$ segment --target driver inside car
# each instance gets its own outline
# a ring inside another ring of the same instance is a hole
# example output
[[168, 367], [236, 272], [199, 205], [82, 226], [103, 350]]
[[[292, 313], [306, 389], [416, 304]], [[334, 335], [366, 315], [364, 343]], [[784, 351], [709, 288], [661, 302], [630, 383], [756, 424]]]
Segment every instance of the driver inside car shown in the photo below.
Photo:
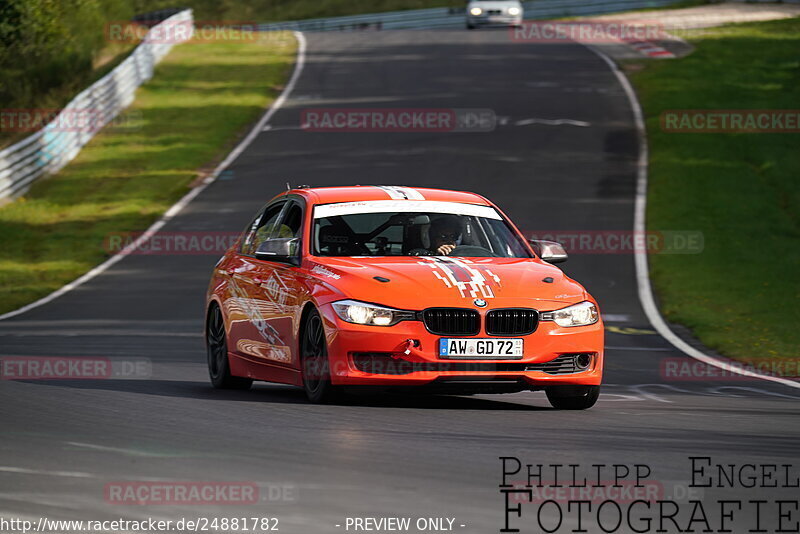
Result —
[[433, 255], [445, 256], [450, 254], [461, 242], [463, 232], [462, 227], [461, 218], [454, 215], [445, 215], [432, 220], [429, 229], [430, 251]]

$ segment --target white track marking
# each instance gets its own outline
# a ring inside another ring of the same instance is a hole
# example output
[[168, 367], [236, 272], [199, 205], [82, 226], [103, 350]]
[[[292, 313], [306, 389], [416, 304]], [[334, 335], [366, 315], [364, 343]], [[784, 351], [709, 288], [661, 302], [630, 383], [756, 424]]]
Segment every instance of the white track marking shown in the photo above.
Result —
[[[617, 393], [609, 393], [603, 392], [598, 401], [614, 402], [627, 401], [643, 401], [647, 399], [634, 395]], [[612, 397], [618, 397], [616, 398], [610, 398]]]
[[653, 352], [672, 352], [675, 350], [673, 348], [661, 347], [639, 347], [631, 346], [633, 347], [623, 346], [611, 346], [607, 345], [603, 348], [613, 350], [628, 350], [632, 351]]
[[179, 332], [157, 331], [133, 330], [113, 329], [115, 330], [41, 330], [21, 331], [3, 332], [1, 335], [11, 337], [91, 337], [95, 336], [106, 337], [185, 337], [198, 338], [198, 332]]
[[775, 392], [766, 391], [759, 388], [755, 388], [742, 386], [719, 386], [721, 387], [708, 388], [707, 391], [712, 394], [733, 397], [743, 397], [746, 395], [737, 395], [734, 393], [724, 393], [723, 390], [738, 390], [745, 391], [772, 396], [797, 400], [800, 398], [796, 396], [787, 395]]
[[[800, 389], [800, 382], [754, 372], [737, 367], [730, 362], [710, 356], [691, 346], [673, 332], [662, 317], [655, 303], [650, 282], [646, 251], [636, 250], [634, 254], [639, 299], [649, 321], [659, 334], [679, 350], [694, 359], [729, 372], [782, 384], [794, 388]], [[588, 47], [607, 64], [625, 91], [633, 112], [639, 143], [639, 155], [637, 165], [637, 180], [635, 206], [634, 232], [644, 232], [646, 228], [645, 220], [647, 197], [648, 169], [648, 146], [643, 113], [635, 92], [629, 81], [609, 56], [593, 47]]]
[[60, 471], [52, 471], [22, 468], [7, 466], [0, 466], [0, 472], [20, 474], [41, 475], [74, 478], [96, 478], [94, 474], [80, 472]]
[[630, 322], [630, 315], [626, 314], [601, 314], [604, 323], [609, 322]]
[[0, 320], [11, 318], [48, 303], [80, 286], [101, 274], [128, 255], [140, 247], [182, 210], [209, 185], [216, 180], [220, 172], [230, 165], [252, 142], [290, 95], [305, 65], [306, 40], [302, 32], [294, 32], [298, 45], [297, 57], [294, 70], [290, 79], [283, 91], [248, 134], [228, 155], [200, 185], [190, 191], [176, 203], [157, 221], [146, 230], [141, 236], [118, 253], [78, 278], [50, 294], [40, 299], [15, 310], [0, 315]]
[[130, 449], [106, 446], [87, 443], [75, 442], [64, 442], [68, 445], [79, 448], [105, 452], [117, 453], [130, 456], [143, 456], [147, 457], [154, 456], [161, 456], [133, 449]]
[[262, 128], [261, 132], [276, 131], [299, 130], [303, 130], [302, 126], [284, 126], [274, 127], [268, 124]]
[[580, 127], [588, 127], [592, 125], [588, 122], [570, 119], [555, 119], [551, 120], [549, 119], [531, 118], [529, 119], [525, 119], [519, 120], [514, 123], [517, 126], [522, 126], [534, 124], [540, 124], [553, 126], [564, 125], [568, 125]]
[[634, 385], [628, 386], [628, 390], [629, 389], [639, 395], [646, 399], [664, 403], [671, 403], [674, 401], [666, 400], [661, 397], [646, 390], [648, 387], [655, 386], [662, 386], [666, 389], [673, 389], [673, 387], [665, 385], [659, 384], [640, 384], [638, 385]]

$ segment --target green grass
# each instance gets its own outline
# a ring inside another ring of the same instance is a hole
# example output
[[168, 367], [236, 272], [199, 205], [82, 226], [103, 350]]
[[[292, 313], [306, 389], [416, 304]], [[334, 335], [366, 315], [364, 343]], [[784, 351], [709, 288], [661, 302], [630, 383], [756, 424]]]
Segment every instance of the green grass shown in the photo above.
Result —
[[729, 356], [743, 361], [767, 358], [797, 358], [800, 354], [800, 173], [800, 133], [667, 133], [660, 130], [659, 116], [664, 109], [797, 109], [800, 96], [800, 18], [780, 21], [731, 25], [707, 31], [693, 41], [697, 51], [683, 59], [626, 64], [644, 107], [651, 150], [647, 225], [649, 230], [700, 230], [705, 236], [705, 251], [696, 255], [651, 255], [651, 274], [662, 309], [668, 320], [688, 326], [704, 344]]
[[108, 256], [103, 247], [103, 240], [109, 233], [139, 231], [146, 228], [187, 191], [201, 168], [207, 168], [226, 154], [237, 139], [274, 98], [287, 78], [294, 62], [296, 42], [289, 33], [265, 42], [189, 43], [175, 47], [157, 68], [153, 79], [140, 89], [131, 108], [133, 120], [103, 131], [95, 137], [71, 163], [57, 175], [38, 182], [26, 196], [0, 209], [0, 313], [14, 309], [44, 296], [83, 274]]

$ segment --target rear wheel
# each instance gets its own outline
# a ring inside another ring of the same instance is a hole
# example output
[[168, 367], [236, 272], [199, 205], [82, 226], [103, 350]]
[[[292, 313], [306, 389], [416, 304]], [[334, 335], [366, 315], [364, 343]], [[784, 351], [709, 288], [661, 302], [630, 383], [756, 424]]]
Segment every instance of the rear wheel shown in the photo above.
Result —
[[225, 328], [220, 308], [215, 304], [210, 308], [206, 329], [206, 337], [208, 364], [210, 380], [214, 388], [221, 389], [230, 389], [245, 390], [250, 388], [253, 382], [251, 379], [232, 376], [230, 372]]
[[553, 386], [546, 389], [546, 393], [549, 401], [554, 408], [564, 410], [581, 410], [591, 408], [598, 401], [600, 386]]
[[318, 312], [314, 309], [308, 313], [303, 324], [301, 343], [301, 349], [303, 384], [308, 398], [312, 403], [328, 403], [335, 399], [338, 390], [330, 382], [330, 368], [325, 334], [322, 319]]

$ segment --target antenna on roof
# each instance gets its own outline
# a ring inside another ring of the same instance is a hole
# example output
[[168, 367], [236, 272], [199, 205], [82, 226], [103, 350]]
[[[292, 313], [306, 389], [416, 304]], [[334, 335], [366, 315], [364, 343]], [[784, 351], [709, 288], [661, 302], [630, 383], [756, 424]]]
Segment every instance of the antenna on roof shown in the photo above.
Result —
[[291, 190], [291, 186], [289, 181], [286, 182], [286, 187], [287, 191], [290, 190]]

